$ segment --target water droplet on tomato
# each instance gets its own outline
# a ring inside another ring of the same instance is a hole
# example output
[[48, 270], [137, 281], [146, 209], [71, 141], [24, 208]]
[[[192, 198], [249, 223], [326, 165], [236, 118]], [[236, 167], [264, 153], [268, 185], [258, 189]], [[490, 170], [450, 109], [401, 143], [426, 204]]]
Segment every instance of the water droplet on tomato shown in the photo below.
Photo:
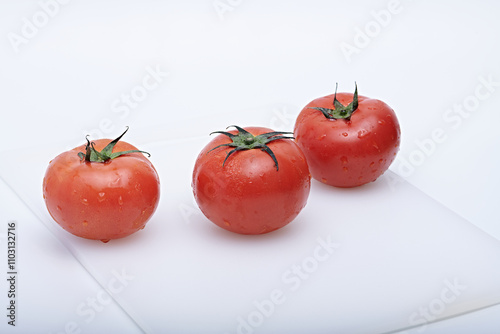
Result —
[[345, 172], [349, 171], [348, 170], [348, 167], [345, 167], [344, 165], [343, 170]]
[[56, 207], [58, 211], [61, 211], [62, 209], [58, 204], [57, 207]]
[[228, 227], [232, 226], [231, 225], [230, 222], [225, 219], [223, 220], [225, 225]]
[[322, 177], [321, 182], [326, 184], [327, 183], [327, 179], [326, 178], [323, 178]]
[[321, 140], [325, 139], [326, 135], [327, 134], [323, 134], [319, 136], [318, 135], [317, 140]]
[[375, 165], [375, 162], [371, 162], [369, 166], [372, 167]]
[[123, 205], [123, 201], [122, 196], [119, 196], [119, 197], [118, 201], [119, 205]]
[[384, 161], [384, 159], [379, 159], [379, 164], [382, 164]]
[[113, 180], [109, 182], [109, 186], [111, 187], [115, 187], [118, 186], [119, 182], [120, 182], [121, 178], [118, 174], [117, 177]]
[[82, 224], [84, 227], [88, 226], [88, 221], [84, 220], [82, 223]]
[[380, 120], [379, 119], [378, 124], [382, 125], [386, 123], [385, 122], [384, 120]]
[[111, 240], [109, 239], [101, 239], [103, 240], [99, 240], [104, 243], [107, 243]]
[[377, 143], [373, 142], [372, 146], [377, 150], [380, 152], [380, 149]]
[[269, 229], [270, 228], [266, 225], [264, 225], [261, 230], [260, 233], [261, 234], [266, 233]]
[[103, 202], [105, 199], [105, 192], [101, 192], [99, 193], [98, 194], [98, 200], [99, 202]]
[[360, 138], [360, 139], [365, 137], [369, 135], [370, 133], [371, 132], [365, 129], [361, 129], [363, 130], [358, 131], [358, 138]]
[[340, 159], [342, 163], [343, 164], [347, 164], [348, 162], [348, 158], [346, 156], [342, 156]]
[[342, 134], [345, 138], [346, 136], [347, 138], [348, 134], [347, 132], [343, 132]]
[[84, 197], [81, 201], [82, 204], [87, 205], [88, 205], [88, 200], [85, 198]]
[[135, 185], [135, 189], [138, 191], [141, 191], [141, 184], [140, 183], [136, 183]]

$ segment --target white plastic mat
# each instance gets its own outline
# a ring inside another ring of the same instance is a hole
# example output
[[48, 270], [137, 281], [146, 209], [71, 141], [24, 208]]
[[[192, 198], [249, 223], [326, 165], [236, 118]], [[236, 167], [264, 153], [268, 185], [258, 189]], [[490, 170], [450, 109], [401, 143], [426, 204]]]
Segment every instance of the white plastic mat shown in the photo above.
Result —
[[[375, 182], [355, 189], [336, 189], [313, 181], [309, 203], [295, 221], [283, 229], [262, 236], [243, 236], [224, 231], [207, 220], [194, 205], [190, 183], [194, 158], [209, 139], [195, 137], [174, 141], [159, 141], [141, 145], [141, 149], [149, 151], [161, 178], [162, 192], [159, 208], [145, 229], [129, 237], [104, 243], [77, 238], [62, 230], [48, 215], [42, 198], [41, 185], [44, 172], [57, 147], [46, 148], [40, 147], [9, 153], [9, 159], [0, 166], [0, 175], [49, 228], [143, 330], [149, 333], [305, 333], [380, 333], [406, 329], [492, 305], [500, 302], [500, 242], [435, 201], [390, 171]], [[115, 295], [108, 284], [110, 269], [117, 271], [127, 288]]]

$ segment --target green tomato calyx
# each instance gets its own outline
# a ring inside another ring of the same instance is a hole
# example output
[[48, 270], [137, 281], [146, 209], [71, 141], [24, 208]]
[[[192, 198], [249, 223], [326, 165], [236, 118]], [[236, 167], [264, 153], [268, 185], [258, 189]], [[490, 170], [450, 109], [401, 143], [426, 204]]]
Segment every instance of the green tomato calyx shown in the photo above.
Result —
[[334, 109], [319, 107], [309, 107], [309, 108], [321, 111], [326, 118], [331, 119], [344, 119], [349, 120], [353, 113], [357, 110], [358, 106], [358, 96], [357, 85], [355, 82], [355, 89], [353, 97], [353, 101], [347, 106], [342, 105], [337, 99], [336, 94], [337, 96], [337, 91], [338, 83], [336, 86], [333, 103]]
[[241, 127], [234, 125], [229, 126], [237, 129], [238, 133], [234, 134], [229, 132], [219, 131], [212, 132], [210, 135], [217, 133], [228, 136], [233, 141], [230, 143], [222, 144], [215, 147], [208, 151], [207, 154], [212, 151], [220, 147], [233, 147], [233, 149], [227, 153], [226, 157], [223, 162], [223, 166], [224, 166], [228, 158], [234, 153], [241, 150], [260, 149], [270, 155], [274, 162], [277, 172], [279, 169], [278, 162], [273, 152], [267, 144], [275, 140], [282, 139], [293, 139], [295, 138], [286, 136], [294, 133], [290, 132], [277, 132], [275, 131], [262, 134], [255, 136]]
[[114, 159], [120, 156], [131, 153], [142, 153], [147, 154], [149, 158], [151, 156], [148, 152], [137, 150], [130, 150], [118, 152], [112, 152], [113, 148], [117, 143], [124, 135], [128, 131], [129, 127], [118, 137], [112, 141], [105, 147], [100, 151], [100, 152], [94, 148], [95, 142], [90, 142], [87, 134], [86, 138], [87, 142], [85, 149], [85, 152], [79, 152], [78, 155], [82, 161], [89, 162], [105, 162], [109, 160]]

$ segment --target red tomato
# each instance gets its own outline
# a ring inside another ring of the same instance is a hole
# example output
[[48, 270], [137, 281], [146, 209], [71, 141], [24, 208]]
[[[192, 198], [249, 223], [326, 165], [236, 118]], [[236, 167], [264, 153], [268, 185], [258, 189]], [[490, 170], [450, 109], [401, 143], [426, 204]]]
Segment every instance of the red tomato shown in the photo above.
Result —
[[354, 93], [337, 93], [316, 99], [306, 105], [297, 118], [294, 130], [296, 141], [306, 156], [313, 178], [326, 184], [338, 187], [355, 187], [374, 181], [387, 170], [398, 152], [400, 143], [400, 126], [394, 111], [384, 102], [362, 96], [357, 96], [357, 87]]
[[242, 234], [261, 234], [270, 232], [285, 226], [293, 220], [305, 206], [309, 195], [311, 178], [305, 157], [292, 138], [284, 137], [282, 132], [273, 132], [269, 129], [260, 127], [249, 127], [244, 129], [237, 127], [238, 131], [223, 132], [212, 140], [199, 154], [194, 167], [192, 183], [194, 197], [204, 215], [215, 224], [227, 230]]
[[[59, 155], [50, 162], [43, 181], [43, 194], [48, 211], [55, 221], [66, 230], [75, 235], [83, 238], [100, 240], [104, 242], [114, 239], [125, 237], [143, 228], [155, 211], [159, 201], [160, 188], [158, 175], [151, 162], [135, 147], [125, 142], [116, 141], [110, 149], [110, 139], [101, 139], [95, 141], [92, 146], [88, 144], [80, 146]], [[105, 161], [86, 161], [85, 153], [93, 148], [98, 152], [92, 152], [92, 158], [99, 160], [99, 151], [106, 153], [106, 146], [112, 158]]]

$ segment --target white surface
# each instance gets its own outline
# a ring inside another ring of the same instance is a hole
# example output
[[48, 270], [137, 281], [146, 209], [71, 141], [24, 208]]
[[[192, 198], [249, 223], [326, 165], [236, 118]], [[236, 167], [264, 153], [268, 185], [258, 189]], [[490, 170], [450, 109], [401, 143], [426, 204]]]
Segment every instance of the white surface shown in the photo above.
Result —
[[[255, 321], [262, 333], [300, 333], [309, 330], [316, 332], [385, 332], [423, 323], [420, 306], [431, 309], [431, 321], [500, 303], [500, 292], [497, 288], [500, 274], [498, 241], [444, 207], [403, 180], [398, 181], [396, 188], [390, 188], [388, 178], [397, 180], [398, 176], [389, 172], [376, 182], [357, 189], [336, 189], [314, 182], [308, 205], [294, 222], [282, 230], [261, 237], [235, 235], [222, 230], [205, 219], [191, 203], [191, 170], [196, 154], [207, 140], [196, 138], [170, 143], [143, 145], [142, 149], [155, 153], [154, 164], [159, 171], [170, 171], [163, 174], [160, 207], [146, 229], [128, 238], [105, 244], [73, 237], [58, 227], [46, 212], [37, 181], [46, 167], [35, 162], [51, 150], [41, 147], [36, 147], [36, 154], [10, 153], [11, 160], [3, 165], [1, 171], [19, 190], [19, 194], [48, 227], [103, 286], [108, 285], [110, 266], [123, 269], [134, 280], [114, 298], [144, 331], [154, 333], [167, 332], [204, 333], [237, 332], [240, 318], [251, 320], [256, 309], [275, 292], [280, 296], [268, 308], [269, 317]], [[182, 163], [172, 164], [170, 156], [177, 156]]]
[[[392, 170], [451, 210], [446, 211], [422, 193], [417, 197], [440, 212], [448, 212], [452, 220], [437, 221], [439, 228], [424, 235], [435, 243], [436, 257], [426, 248], [422, 250], [434, 263], [420, 263], [423, 269], [442, 274], [453, 267], [459, 280], [480, 279], [482, 270], [493, 270], [498, 243], [472, 227], [476, 226], [500, 240], [499, 215], [496, 206], [496, 190], [500, 186], [497, 132], [500, 72], [498, 62], [500, 51], [496, 42], [498, 3], [488, 0], [480, 5], [471, 3], [400, 1], [395, 12], [349, 62], [340, 49], [343, 42], [355, 45], [357, 30], [376, 26], [374, 13], [393, 8], [394, 1], [355, 1], [336, 5], [328, 1], [282, 1], [271, 4], [264, 1], [231, 1], [231, 9], [220, 18], [211, 1], [172, 2], [144, 1], [72, 1], [60, 7], [16, 53], [9, 40], [12, 33], [21, 34], [25, 20], [43, 19], [41, 3], [56, 3], [50, 0], [0, 3], [0, 63], [2, 102], [1, 141], [4, 149], [22, 149], [17, 159], [1, 166], [0, 175], [50, 227], [41, 203], [41, 177], [48, 161], [61, 151], [81, 143], [86, 133], [115, 137], [128, 124], [131, 128], [125, 140], [151, 150], [162, 179], [162, 206], [144, 234], [169, 229], [165, 240], [211, 243], [218, 234], [198, 237], [211, 226], [202, 223], [190, 196], [187, 178], [198, 149], [209, 139], [208, 133], [231, 124], [267, 126], [289, 131], [299, 110], [313, 98], [331, 93], [337, 81], [340, 90], [351, 91], [355, 80], [362, 95], [383, 99], [395, 109], [402, 126], [402, 148]], [[146, 237], [139, 235], [107, 247], [74, 240], [53, 228], [56, 237], [65, 243], [103, 286], [109, 281], [114, 263], [108, 263], [118, 247], [131, 251]], [[152, 281], [134, 272], [137, 282], [116, 297], [124, 314], [107, 315], [107, 323], [118, 324], [127, 312], [145, 331], [155, 325], [136, 310], [131, 300], [139, 299], [145, 305], [156, 305], [135, 290], [161, 280], [161, 274]], [[46, 331], [60, 331], [73, 316], [66, 313], [83, 299], [73, 294], [56, 298], [52, 293], [34, 288], [39, 295], [45, 293], [52, 314], [36, 318]], [[256, 284], [253, 290], [245, 290], [247, 310], [232, 309], [242, 317], [252, 311], [252, 301], [264, 298], [281, 284], [279, 276], [288, 266], [261, 269], [274, 277]], [[499, 325], [494, 316], [484, 318], [468, 315], [462, 320], [454, 319], [427, 326], [424, 331], [446, 332], [445, 324], [474, 328], [485, 333], [498, 331]], [[432, 301], [442, 289], [444, 275], [414, 286], [427, 291], [420, 293], [421, 301], [409, 301], [409, 314]], [[364, 245], [359, 251], [374, 255], [368, 236], [374, 226], [347, 233], [352, 225], [340, 225], [345, 232], [341, 246]], [[178, 141], [179, 147], [190, 146], [189, 151], [176, 151], [185, 184], [167, 182], [175, 169], [166, 151], [178, 137], [193, 138], [195, 142]], [[396, 323], [409, 315], [402, 309], [393, 309], [390, 302], [355, 308], [368, 325], [373, 312], [402, 312], [387, 323]], [[294, 255], [278, 252], [279, 256], [290, 256], [289, 264], [308, 256], [323, 232], [308, 229], [302, 243]], [[148, 253], [133, 263], [149, 273], [164, 269], [156, 255]], [[282, 318], [301, 310], [293, 302], [283, 304], [265, 325], [278, 327]], [[30, 309], [20, 309], [19, 319], [30, 317], [38, 299], [19, 287]], [[127, 107], [125, 96], [140, 92], [145, 81], [150, 89], [144, 99]], [[54, 263], [54, 257], [26, 243], [22, 251], [45, 258], [39, 261]], [[287, 240], [285, 231], [258, 241], [276, 247]], [[168, 253], [169, 259], [180, 267], [188, 253]], [[231, 244], [232, 236], [211, 251], [226, 247], [240, 253], [242, 247]], [[301, 289], [300, 300], [315, 303], [317, 294]], [[454, 244], [455, 261], [443, 263], [439, 261]], [[96, 284], [83, 269], [77, 284]], [[438, 130], [440, 142], [433, 146], [421, 146]], [[40, 278], [21, 273], [20, 278], [36, 287]], [[90, 261], [94, 251], [109, 250], [98, 263]], [[28, 156], [26, 148], [46, 143], [47, 147]], [[319, 287], [327, 275], [318, 270], [313, 282]], [[396, 184], [389, 194], [411, 188], [405, 182]], [[398, 253], [402, 262], [412, 249], [405, 244]], [[59, 275], [59, 282], [73, 282], [73, 272]], [[41, 242], [58, 243], [49, 233], [41, 233]], [[497, 296], [500, 289], [492, 283], [488, 296]], [[22, 220], [26, 209], [19, 209], [12, 219]], [[382, 238], [385, 249], [375, 249], [383, 253], [393, 244]], [[304, 325], [319, 315], [303, 315]], [[420, 204], [407, 201], [398, 211]], [[203, 274], [213, 277], [218, 273], [207, 267]], [[293, 227], [309, 217], [305, 210]], [[333, 285], [347, 293], [353, 286]], [[373, 186], [355, 192], [364, 197]], [[380, 295], [390, 298], [392, 292], [381, 289]], [[415, 239], [423, 231], [409, 236], [410, 229], [402, 234]], [[223, 331], [236, 331], [229, 321]], [[401, 166], [409, 160], [414, 162], [408, 170]], [[402, 274], [416, 280], [410, 269]], [[377, 276], [381, 281], [384, 271], [377, 268]], [[183, 318], [178, 318], [171, 326], [182, 324]], [[497, 308], [481, 311], [493, 315]], [[23, 182], [22, 170], [30, 171]], [[177, 303], [168, 307], [183, 310]], [[471, 226], [452, 212], [469, 220]], [[475, 268], [492, 263], [492, 268]], [[431, 211], [416, 214], [433, 216]], [[398, 271], [387, 261], [388, 269]], [[354, 262], [360, 268], [367, 263]], [[156, 223], [169, 220], [171, 225]]]
[[[83, 333], [141, 333], [140, 329], [103, 288], [80, 264], [62, 243], [55, 237], [8, 187], [4, 182], [0, 180], [0, 195], [3, 200], [0, 204], [0, 212], [2, 212], [2, 220], [0, 236], [0, 244], [2, 254], [6, 254], [7, 244], [7, 223], [16, 222], [16, 241], [18, 249], [16, 260], [17, 283], [16, 288], [16, 326], [12, 327], [6, 323], [11, 320], [4, 315], [0, 327], [2, 333], [75, 333], [79, 331]], [[2, 274], [0, 288], [2, 292], [1, 305], [6, 307], [11, 300], [6, 294], [11, 289], [6, 280], [9, 276], [6, 269]], [[108, 282], [113, 280], [112, 266], [106, 270]], [[2, 264], [4, 270], [7, 266], [6, 255]], [[128, 287], [123, 287], [123, 292]], [[112, 323], [109, 319], [115, 319]]]

